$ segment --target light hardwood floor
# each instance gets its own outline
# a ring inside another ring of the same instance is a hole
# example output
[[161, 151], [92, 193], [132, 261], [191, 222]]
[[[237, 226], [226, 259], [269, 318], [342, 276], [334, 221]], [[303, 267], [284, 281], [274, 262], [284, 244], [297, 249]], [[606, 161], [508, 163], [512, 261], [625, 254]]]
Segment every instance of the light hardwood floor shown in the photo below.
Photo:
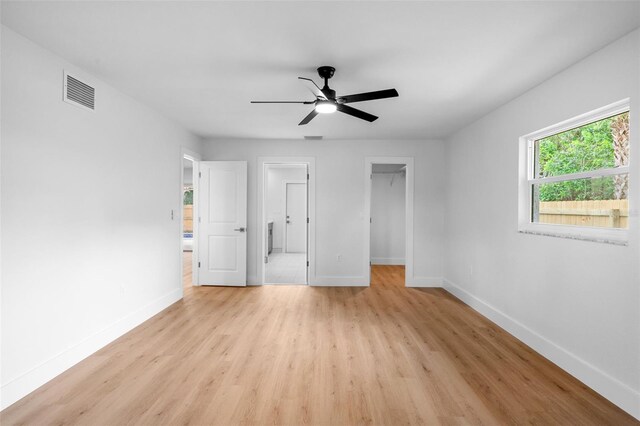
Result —
[[628, 425], [637, 421], [441, 289], [408, 289], [403, 287], [403, 267], [382, 266], [373, 268], [371, 288], [324, 288], [301, 286], [272, 286], [241, 288], [189, 287], [183, 299], [2, 412], [1, 425], [23, 424], [150, 425], [173, 424], [261, 425], [460, 424]]
[[189, 251], [183, 251], [183, 287], [185, 291], [192, 287], [192, 267], [193, 263], [192, 258], [193, 252]]

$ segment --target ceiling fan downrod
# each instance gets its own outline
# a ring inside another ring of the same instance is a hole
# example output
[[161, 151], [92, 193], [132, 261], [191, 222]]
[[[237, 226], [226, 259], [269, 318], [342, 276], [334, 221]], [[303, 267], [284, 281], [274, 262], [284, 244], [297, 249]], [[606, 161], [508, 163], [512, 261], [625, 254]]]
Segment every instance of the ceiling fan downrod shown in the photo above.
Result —
[[335, 68], [331, 66], [322, 66], [316, 69], [320, 77], [324, 79], [324, 86], [322, 89], [322, 91], [329, 100], [335, 100], [336, 96], [335, 90], [330, 89], [328, 85], [328, 80], [333, 77], [335, 72]]

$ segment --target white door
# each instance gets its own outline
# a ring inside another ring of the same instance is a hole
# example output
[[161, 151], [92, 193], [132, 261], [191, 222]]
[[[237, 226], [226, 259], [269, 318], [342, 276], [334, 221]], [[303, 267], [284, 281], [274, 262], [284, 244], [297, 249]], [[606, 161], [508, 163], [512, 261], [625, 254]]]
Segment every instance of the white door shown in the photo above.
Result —
[[307, 220], [306, 207], [307, 203], [306, 198], [306, 184], [302, 183], [287, 183], [286, 186], [286, 235], [285, 252], [292, 253], [306, 253], [306, 248]]
[[247, 236], [246, 230], [247, 216], [247, 161], [201, 161], [200, 165], [199, 242], [199, 285], [208, 285], [246, 286], [246, 258]]

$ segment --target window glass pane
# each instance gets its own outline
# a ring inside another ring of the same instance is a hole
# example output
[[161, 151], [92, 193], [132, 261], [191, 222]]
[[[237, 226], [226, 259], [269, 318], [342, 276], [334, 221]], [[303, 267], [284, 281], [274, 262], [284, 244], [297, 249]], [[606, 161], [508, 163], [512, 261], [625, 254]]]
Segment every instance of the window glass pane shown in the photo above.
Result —
[[629, 116], [626, 112], [621, 114], [611, 117], [535, 141], [535, 178], [547, 177], [596, 170], [604, 168], [611, 168], [628, 165], [629, 151]]
[[582, 179], [533, 185], [532, 221], [538, 223], [570, 225], [611, 228], [628, 228], [628, 173], [604, 177], [589, 179]]

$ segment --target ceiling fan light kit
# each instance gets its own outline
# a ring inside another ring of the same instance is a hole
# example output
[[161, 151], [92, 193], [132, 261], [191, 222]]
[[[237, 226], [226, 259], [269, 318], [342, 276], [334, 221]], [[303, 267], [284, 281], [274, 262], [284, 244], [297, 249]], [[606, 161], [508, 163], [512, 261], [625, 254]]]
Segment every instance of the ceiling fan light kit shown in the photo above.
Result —
[[337, 110], [337, 107], [335, 103], [328, 101], [317, 101], [315, 107], [315, 111], [322, 114], [333, 113]]
[[350, 103], [389, 98], [398, 96], [396, 89], [389, 89], [343, 96], [336, 96], [336, 92], [329, 87], [328, 80], [333, 77], [336, 68], [329, 66], [321, 66], [317, 70], [320, 77], [324, 79], [324, 86], [321, 90], [314, 81], [310, 79], [302, 77], [297, 77], [312, 93], [317, 98], [313, 101], [251, 101], [251, 103], [288, 103], [313, 104], [314, 108], [298, 125], [307, 125], [318, 113], [327, 114], [338, 111], [369, 122], [375, 121], [378, 117], [347, 105], [346, 104]]

